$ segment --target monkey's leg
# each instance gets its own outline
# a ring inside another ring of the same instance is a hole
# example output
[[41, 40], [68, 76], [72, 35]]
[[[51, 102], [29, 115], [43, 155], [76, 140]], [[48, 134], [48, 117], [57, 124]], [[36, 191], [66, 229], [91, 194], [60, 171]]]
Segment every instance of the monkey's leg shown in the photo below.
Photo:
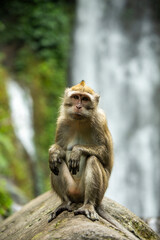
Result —
[[92, 156], [87, 159], [87, 162], [84, 175], [82, 179], [84, 185], [85, 193], [84, 199], [84, 203], [82, 207], [74, 211], [74, 215], [82, 214], [93, 221], [98, 220], [99, 220], [98, 214], [97, 213], [95, 209], [95, 207], [99, 205], [102, 200], [103, 197], [105, 192], [108, 185], [108, 178], [104, 169], [102, 165], [99, 161], [95, 156]]
[[55, 211], [51, 213], [49, 220], [48, 218], [48, 223], [52, 221], [54, 219], [61, 213], [66, 210], [70, 212], [72, 211], [70, 207], [71, 203], [72, 202], [64, 202], [58, 206], [55, 210]]
[[61, 213], [66, 210], [68, 211], [72, 211], [71, 209], [71, 205], [72, 203], [69, 197], [69, 193], [75, 189], [77, 188], [76, 184], [73, 179], [65, 162], [61, 162], [63, 163], [59, 165], [59, 172], [58, 176], [52, 173], [51, 174], [51, 182], [53, 190], [54, 190], [61, 199], [62, 200], [62, 204], [56, 208], [54, 212], [52, 212], [48, 222], [50, 222], [54, 219]]

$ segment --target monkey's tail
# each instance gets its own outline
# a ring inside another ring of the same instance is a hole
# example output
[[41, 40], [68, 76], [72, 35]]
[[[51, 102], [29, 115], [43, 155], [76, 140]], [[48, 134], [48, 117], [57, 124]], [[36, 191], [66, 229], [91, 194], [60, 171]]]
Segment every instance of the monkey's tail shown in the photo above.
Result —
[[139, 237], [135, 235], [134, 231], [132, 231], [132, 233], [128, 230], [113, 217], [107, 212], [104, 209], [103, 205], [102, 204], [96, 208], [96, 210], [99, 216], [103, 218], [103, 220], [108, 222], [112, 225], [117, 229], [122, 232], [126, 235], [127, 239], [134, 240], [140, 239]]
[[113, 217], [105, 210], [104, 209], [103, 205], [102, 204], [96, 208], [96, 210], [99, 216], [101, 217], [108, 222], [113, 225], [117, 228], [118, 228], [118, 229], [122, 227], [122, 226], [119, 222], [114, 219], [114, 217]]

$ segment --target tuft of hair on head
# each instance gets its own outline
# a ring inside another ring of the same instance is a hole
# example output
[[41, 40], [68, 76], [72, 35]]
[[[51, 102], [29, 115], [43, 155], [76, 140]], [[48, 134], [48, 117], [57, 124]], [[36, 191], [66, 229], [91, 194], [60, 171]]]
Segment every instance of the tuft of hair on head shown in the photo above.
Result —
[[72, 91], [80, 91], [89, 93], [93, 95], [95, 93], [94, 90], [87, 86], [84, 80], [83, 79], [80, 83], [72, 87], [71, 88]]
[[80, 86], [81, 84], [84, 88], [85, 84], [85, 81], [83, 79], [80, 83]]

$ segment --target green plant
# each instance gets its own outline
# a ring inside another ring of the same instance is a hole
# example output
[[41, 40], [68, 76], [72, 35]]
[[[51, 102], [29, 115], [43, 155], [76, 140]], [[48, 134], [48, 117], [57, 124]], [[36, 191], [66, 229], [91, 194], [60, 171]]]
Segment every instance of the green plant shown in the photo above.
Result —
[[10, 215], [11, 211], [12, 200], [10, 196], [6, 190], [5, 185], [5, 181], [1, 180], [0, 185], [0, 215], [4, 217], [8, 217], [6, 216]]

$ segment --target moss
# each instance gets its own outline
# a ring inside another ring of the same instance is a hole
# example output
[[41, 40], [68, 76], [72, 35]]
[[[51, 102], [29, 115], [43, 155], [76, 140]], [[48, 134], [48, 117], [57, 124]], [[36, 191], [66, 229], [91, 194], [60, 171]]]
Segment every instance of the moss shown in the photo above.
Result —
[[64, 225], [67, 220], [65, 219], [60, 219], [59, 222], [58, 220], [54, 226], [55, 229], [59, 229], [57, 228], [62, 227], [62, 225]]
[[143, 239], [153, 240], [157, 240], [157, 237], [153, 231], [151, 231], [151, 230], [146, 224], [145, 225], [143, 221], [139, 219], [138, 221], [134, 220], [135, 221], [131, 221], [129, 225], [132, 226], [132, 230], [129, 230], [134, 233], [135, 236], [139, 236]]
[[11, 197], [6, 190], [5, 183], [5, 182], [1, 180], [0, 185], [0, 215], [4, 217], [6, 217], [10, 215], [11, 211], [12, 200]]
[[61, 221], [58, 221], [55, 225], [55, 226], [53, 227], [58, 228], [59, 224], [60, 226]]
[[41, 239], [41, 234], [42, 236], [43, 232], [40, 232], [34, 236], [31, 240]]

